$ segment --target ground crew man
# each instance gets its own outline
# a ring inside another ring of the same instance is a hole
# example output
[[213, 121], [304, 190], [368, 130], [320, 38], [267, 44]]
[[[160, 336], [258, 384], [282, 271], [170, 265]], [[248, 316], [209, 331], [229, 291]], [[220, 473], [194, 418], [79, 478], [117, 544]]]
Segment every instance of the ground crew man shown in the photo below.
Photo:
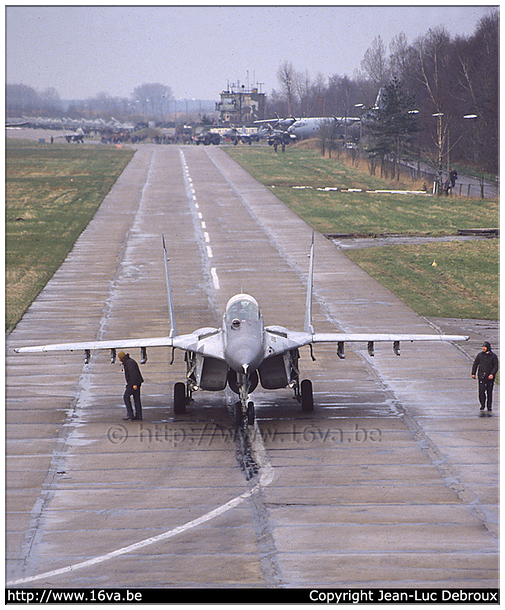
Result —
[[[142, 420], [142, 410], [140, 394], [141, 385], [144, 380], [142, 376], [138, 365], [136, 361], [129, 357], [129, 355], [122, 351], [117, 355], [124, 368], [126, 383], [126, 389], [123, 397], [126, 408], [127, 415], [123, 420]], [[135, 416], [133, 412], [131, 402], [131, 396], [133, 396], [135, 409]]]
[[492, 411], [492, 395], [496, 374], [498, 370], [498, 358], [494, 352], [492, 352], [490, 343], [486, 341], [482, 346], [482, 350], [475, 359], [472, 368], [472, 378], [478, 377], [479, 385], [479, 392], [480, 410], [484, 411], [486, 407], [488, 411]]

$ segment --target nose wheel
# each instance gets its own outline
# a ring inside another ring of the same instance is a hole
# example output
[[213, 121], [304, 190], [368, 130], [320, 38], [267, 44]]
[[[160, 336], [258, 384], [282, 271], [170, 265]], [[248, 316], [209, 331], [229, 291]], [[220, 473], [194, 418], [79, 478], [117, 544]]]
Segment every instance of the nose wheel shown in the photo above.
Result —
[[246, 414], [247, 418], [247, 421], [248, 425], [254, 425], [255, 417], [255, 411], [254, 404], [253, 402], [249, 402], [247, 406]]
[[249, 401], [244, 409], [242, 403], [236, 403], [235, 408], [235, 422], [237, 426], [241, 426], [245, 421], [249, 425], [254, 425], [255, 419], [255, 409], [253, 401]]

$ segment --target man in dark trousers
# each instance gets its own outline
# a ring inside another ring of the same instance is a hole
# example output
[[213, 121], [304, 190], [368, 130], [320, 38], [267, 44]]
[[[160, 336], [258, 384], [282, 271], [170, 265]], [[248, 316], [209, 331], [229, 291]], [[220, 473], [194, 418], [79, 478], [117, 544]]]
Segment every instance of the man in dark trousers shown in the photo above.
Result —
[[[123, 397], [127, 412], [127, 416], [123, 420], [142, 420], [142, 410], [140, 394], [141, 385], [144, 381], [138, 365], [136, 361], [132, 359], [129, 355], [121, 351], [118, 355], [118, 357], [124, 368], [126, 383], [126, 389]], [[131, 402], [131, 396], [133, 396], [135, 408], [135, 416], [133, 413]]]
[[481, 405], [480, 410], [484, 411], [486, 407], [486, 397], [487, 399], [487, 410], [492, 412], [492, 395], [495, 378], [498, 370], [498, 358], [495, 353], [491, 351], [491, 346], [489, 342], [483, 342], [482, 350], [475, 359], [472, 368], [472, 377], [475, 379], [478, 375], [479, 387], [479, 400]]
[[452, 169], [449, 174], [449, 178], [452, 190], [453, 189], [455, 188], [455, 184], [458, 177], [458, 174], [456, 170], [454, 169]]

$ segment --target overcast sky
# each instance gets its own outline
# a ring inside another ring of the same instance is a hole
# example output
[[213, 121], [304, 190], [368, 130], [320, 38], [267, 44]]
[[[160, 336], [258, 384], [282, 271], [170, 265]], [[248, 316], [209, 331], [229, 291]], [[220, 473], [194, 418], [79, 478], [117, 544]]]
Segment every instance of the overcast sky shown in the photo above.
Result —
[[280, 64], [289, 60], [297, 71], [308, 72], [312, 79], [320, 72], [326, 78], [334, 74], [353, 76], [374, 39], [380, 34], [386, 45], [402, 31], [411, 43], [432, 28], [443, 26], [453, 35], [471, 35], [480, 19], [491, 11], [489, 6], [312, 6], [162, 6], [154, 7], [120, 6], [11, 6], [6, 6], [6, 79], [9, 84], [26, 84], [40, 91], [54, 86], [62, 99], [84, 99], [105, 92], [112, 96], [129, 97], [136, 86], [155, 82], [170, 86], [175, 98], [219, 99], [219, 94], [230, 83], [250, 84], [262, 83], [260, 90], [268, 94], [279, 85], [276, 74]]

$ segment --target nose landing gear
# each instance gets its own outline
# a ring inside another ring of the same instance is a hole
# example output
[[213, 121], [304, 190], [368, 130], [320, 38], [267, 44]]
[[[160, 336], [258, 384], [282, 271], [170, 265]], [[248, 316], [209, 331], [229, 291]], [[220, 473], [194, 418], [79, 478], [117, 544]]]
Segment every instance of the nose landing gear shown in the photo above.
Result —
[[237, 374], [237, 379], [238, 393], [241, 401], [236, 406], [235, 417], [237, 425], [241, 425], [245, 421], [249, 425], [254, 425], [255, 417], [255, 412], [254, 403], [249, 400], [249, 394], [251, 390], [251, 383], [250, 376], [248, 375]]

